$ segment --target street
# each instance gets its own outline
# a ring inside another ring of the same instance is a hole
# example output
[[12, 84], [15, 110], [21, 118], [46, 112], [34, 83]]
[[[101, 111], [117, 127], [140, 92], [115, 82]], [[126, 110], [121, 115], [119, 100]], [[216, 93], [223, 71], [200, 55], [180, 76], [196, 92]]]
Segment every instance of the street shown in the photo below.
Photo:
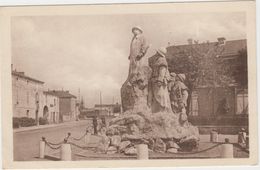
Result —
[[[29, 130], [17, 132], [17, 131], [13, 133], [14, 137], [14, 161], [39, 161], [39, 142], [43, 136], [49, 142], [54, 143], [58, 143], [62, 141], [67, 135], [69, 131], [72, 137], [79, 138], [85, 133], [86, 127], [90, 126], [92, 122], [89, 120], [83, 120], [85, 121], [71, 122], [57, 125], [56, 127], [51, 127], [32, 130]], [[73, 160], [87, 159], [91, 159], [90, 157], [94, 155], [89, 153], [83, 150], [73, 147], [74, 152]], [[200, 135], [200, 142], [202, 142], [200, 145], [200, 150], [208, 147], [207, 141], [208, 143], [210, 140], [210, 135]], [[219, 134], [219, 142], [224, 142], [225, 137], [229, 139], [231, 143], [237, 143], [237, 135], [223, 135]], [[235, 148], [235, 157], [247, 157], [248, 155], [236, 150]], [[83, 157], [78, 157], [74, 155], [74, 154], [79, 153], [83, 153], [86, 152]], [[97, 138], [93, 136], [92, 137], [91, 141], [95, 143], [97, 142]], [[97, 156], [104, 159], [104, 155], [97, 154]], [[216, 154], [214, 151], [209, 155]], [[74, 141], [77, 143], [79, 142]]]
[[15, 132], [13, 133], [14, 137], [14, 149], [13, 147], [14, 153], [14, 161], [28, 161], [39, 160], [35, 158], [39, 156], [39, 141], [40, 141], [42, 136], [43, 136], [49, 141], [55, 143], [62, 141], [67, 135], [69, 131], [73, 137], [78, 137], [82, 136], [85, 132], [86, 128], [90, 122], [88, 121], [77, 121], [79, 122], [61, 124], [60, 126], [43, 129], [26, 131], [22, 132]]

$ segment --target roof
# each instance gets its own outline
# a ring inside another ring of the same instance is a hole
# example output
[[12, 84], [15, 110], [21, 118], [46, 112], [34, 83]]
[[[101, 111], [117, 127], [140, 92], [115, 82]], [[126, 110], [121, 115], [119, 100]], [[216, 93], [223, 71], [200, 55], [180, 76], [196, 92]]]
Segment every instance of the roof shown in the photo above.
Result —
[[219, 56], [223, 56], [238, 55], [240, 50], [248, 48], [247, 47], [247, 43], [246, 39], [242, 39], [240, 40], [234, 40], [226, 41], [225, 44], [221, 45], [220, 46], [218, 42], [209, 42], [205, 43], [195, 44], [190, 45], [190, 44], [181, 45], [171, 46], [167, 47], [167, 57], [173, 57], [176, 55], [186, 54], [187, 56], [187, 53], [191, 53], [191, 50], [201, 54], [207, 54], [209, 50], [215, 49]]
[[27, 80], [35, 82], [40, 84], [44, 84], [44, 82], [36, 79], [34, 78], [32, 78], [24, 74], [24, 72], [22, 72], [12, 71], [12, 75], [22, 78], [27, 79]]
[[45, 94], [53, 95], [58, 97], [61, 98], [77, 98], [77, 97], [69, 93], [69, 91], [57, 90], [53, 90], [51, 91], [45, 91]]
[[120, 106], [120, 104], [101, 104], [103, 105], [99, 104], [95, 104], [94, 108], [95, 107], [111, 107]]
[[45, 91], [42, 93], [53, 96], [58, 97], [56, 94], [52, 93], [49, 92], [49, 91]]

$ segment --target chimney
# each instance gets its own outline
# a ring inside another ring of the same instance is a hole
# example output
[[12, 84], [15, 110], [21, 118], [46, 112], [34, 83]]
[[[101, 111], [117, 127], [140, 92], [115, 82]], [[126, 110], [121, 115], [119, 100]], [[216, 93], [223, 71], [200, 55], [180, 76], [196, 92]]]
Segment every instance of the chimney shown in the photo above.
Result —
[[218, 43], [218, 45], [224, 45], [226, 40], [226, 38], [224, 37], [219, 37], [218, 39], [217, 37]]
[[186, 41], [188, 41], [188, 45], [192, 45], [193, 43], [193, 39], [190, 38]]

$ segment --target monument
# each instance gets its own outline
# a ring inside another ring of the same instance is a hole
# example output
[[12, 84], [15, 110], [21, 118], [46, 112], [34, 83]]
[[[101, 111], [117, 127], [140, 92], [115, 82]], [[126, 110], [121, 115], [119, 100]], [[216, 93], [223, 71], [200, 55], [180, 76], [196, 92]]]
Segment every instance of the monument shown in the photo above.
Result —
[[[190, 124], [187, 119], [186, 110], [186, 103], [185, 101], [187, 93], [183, 87], [186, 87], [181, 80], [174, 80], [168, 70], [168, 65], [165, 56], [167, 52], [165, 48], [158, 49], [154, 55], [148, 59], [148, 64], [142, 61], [148, 47], [142, 34], [142, 29], [139, 27], [134, 27], [133, 30], [134, 36], [131, 44], [129, 60], [130, 60], [129, 73], [127, 79], [121, 89], [121, 96], [123, 111], [123, 113], [117, 117], [111, 120], [107, 129], [106, 134], [112, 138], [115, 136], [120, 136], [122, 141], [123, 141], [133, 148], [131, 152], [134, 152], [134, 145], [137, 144], [143, 143], [147, 144], [150, 149], [156, 152], [171, 152], [175, 148], [174, 153], [177, 149], [186, 150], [191, 150], [198, 146], [199, 136], [198, 128]], [[173, 95], [180, 89], [180, 94]], [[170, 101], [173, 100], [172, 96], [175, 96], [176, 101]], [[183, 75], [179, 75], [178, 77], [183, 77]]]

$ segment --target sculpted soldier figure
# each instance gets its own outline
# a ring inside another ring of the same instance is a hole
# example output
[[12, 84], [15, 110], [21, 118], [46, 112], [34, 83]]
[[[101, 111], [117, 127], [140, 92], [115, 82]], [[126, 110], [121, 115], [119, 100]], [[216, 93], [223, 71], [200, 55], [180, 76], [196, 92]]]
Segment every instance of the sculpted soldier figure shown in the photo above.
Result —
[[152, 73], [150, 81], [149, 100], [152, 112], [154, 113], [162, 111], [171, 112], [171, 107], [168, 89], [167, 87], [167, 83], [169, 78], [168, 65], [165, 56], [167, 51], [165, 48], [161, 48], [157, 50], [156, 54], [149, 58], [149, 65], [152, 69]]
[[171, 106], [174, 113], [180, 114], [180, 119], [181, 123], [183, 123], [188, 120], [187, 119], [186, 111], [188, 95], [188, 89], [186, 85], [184, 84], [185, 78], [186, 78], [184, 74], [179, 74], [171, 73], [171, 80], [168, 87], [170, 94]]
[[133, 75], [133, 74], [137, 73], [139, 67], [142, 65], [141, 60], [143, 58], [147, 51], [149, 47], [146, 42], [146, 40], [142, 33], [143, 33], [143, 31], [140, 26], [136, 26], [132, 28], [132, 32], [134, 35], [131, 42], [130, 49], [130, 53], [129, 57], [130, 63], [129, 71], [129, 75]]

